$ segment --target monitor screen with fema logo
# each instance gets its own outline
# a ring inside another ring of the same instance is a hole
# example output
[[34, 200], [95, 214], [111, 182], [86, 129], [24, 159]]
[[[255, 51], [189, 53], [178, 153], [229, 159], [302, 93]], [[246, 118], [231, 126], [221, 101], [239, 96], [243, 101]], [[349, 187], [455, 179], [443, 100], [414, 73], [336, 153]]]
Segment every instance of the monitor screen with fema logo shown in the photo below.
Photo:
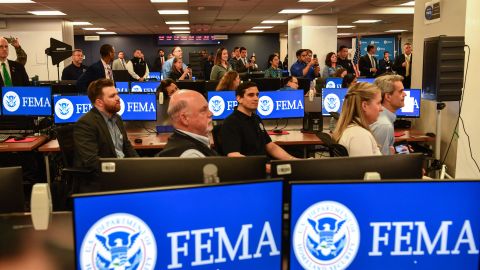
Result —
[[158, 81], [162, 80], [161, 79], [161, 72], [149, 72], [149, 74], [148, 78], [151, 79], [156, 79]]
[[160, 84], [160, 82], [131, 82], [130, 88], [130, 92], [133, 93], [155, 93], [157, 88]]
[[51, 99], [51, 87], [2, 87], [2, 109], [3, 115], [30, 116], [51, 116], [52, 112]]
[[54, 105], [54, 123], [56, 124], [75, 123], [78, 119], [92, 109], [92, 105], [88, 97], [89, 96], [67, 96], [57, 95], [53, 97]]
[[357, 78], [357, 82], [364, 82], [373, 84], [375, 80], [375, 78]]
[[121, 108], [118, 113], [124, 121], [156, 121], [157, 114], [156, 113], [157, 108], [156, 95], [154, 94], [119, 94], [120, 98]]
[[[290, 91], [263, 91], [259, 93], [259, 99], [257, 113], [262, 119], [296, 118], [304, 118], [304, 95], [303, 90], [292, 90]], [[234, 108], [237, 104], [235, 93], [234, 91], [213, 91], [208, 93], [209, 108], [213, 115], [212, 119], [217, 120], [225, 119], [227, 117], [233, 112]]]
[[121, 93], [128, 93], [129, 91], [129, 82], [121, 82], [115, 81], [115, 86], [118, 92]]
[[325, 80], [326, 85], [325, 88], [342, 88], [342, 84], [343, 78], [331, 77], [327, 78]]
[[343, 105], [344, 98], [348, 90], [347, 88], [323, 88], [322, 91], [322, 115], [326, 116], [330, 116], [330, 112], [335, 112], [340, 113]]
[[92, 196], [83, 196], [74, 198], [74, 219], [77, 269], [114, 269], [249, 269], [281, 269], [282, 231], [282, 196], [283, 186], [281, 181], [225, 185], [203, 186], [189, 188], [147, 191], [133, 191], [129, 193]]
[[419, 118], [420, 116], [421, 100], [421, 89], [405, 89], [404, 91], [406, 95], [404, 99], [404, 105], [401, 109], [397, 110], [396, 114], [398, 118]]
[[414, 182], [340, 183], [317, 183], [293, 184], [291, 191], [291, 224], [290, 269], [395, 269], [478, 269], [479, 263], [480, 233], [480, 181], [464, 182]]

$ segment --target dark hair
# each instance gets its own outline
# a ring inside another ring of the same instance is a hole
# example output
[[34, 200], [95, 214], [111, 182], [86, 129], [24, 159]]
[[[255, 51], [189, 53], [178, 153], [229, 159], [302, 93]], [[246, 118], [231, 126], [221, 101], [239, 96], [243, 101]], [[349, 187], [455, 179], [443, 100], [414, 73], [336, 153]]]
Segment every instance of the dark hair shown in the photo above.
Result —
[[373, 48], [375, 48], [375, 46], [371, 44], [370, 43], [367, 47], [367, 52], [371, 52], [369, 51]]
[[341, 77], [341, 74], [345, 72], [346, 71], [348, 71], [344, 68], [338, 68], [335, 72], [333, 77]]
[[162, 49], [158, 49], [157, 54], [157, 56], [160, 52], [160, 51], [164, 52], [164, 50]]
[[234, 47], [233, 50], [233, 52], [238, 49], [241, 49], [238, 47]]
[[83, 50], [81, 49], [75, 49], [72, 51], [72, 56], [75, 52], [79, 52], [83, 53]]
[[164, 97], [164, 98], [168, 98], [168, 95], [167, 88], [173, 84], [175, 84], [176, 85], [174, 80], [169, 78], [168, 78], [161, 81], [159, 86], [157, 87], [156, 92], [157, 99], [160, 92], [162, 92]]
[[389, 51], [384, 51], [384, 55], [387, 53], [389, 53]]
[[245, 50], [248, 50], [244, 47], [240, 47], [240, 52], [241, 52]]
[[228, 90], [237, 90], [235, 89], [234, 89], [233, 84], [236, 79], [239, 75], [237, 71], [232, 70], [227, 72], [226, 72], [220, 80], [216, 88], [217, 91]]
[[96, 99], [103, 97], [103, 88], [108, 87], [114, 87], [114, 83], [113, 80], [103, 78], [94, 81], [89, 84], [87, 92], [88, 97], [92, 104], [94, 104]]
[[270, 67], [272, 64], [271, 63], [275, 57], [279, 57], [275, 54], [271, 54], [271, 56], [270, 54], [267, 62], [267, 66]]
[[298, 57], [306, 50], [304, 49], [300, 49], [296, 51], [296, 56]]
[[332, 65], [331, 58], [334, 54], [335, 55], [337, 54], [334, 52], [329, 52], [326, 56], [325, 61], [325, 65], [329, 67], [333, 66]]
[[174, 46], [171, 51], [172, 55], [173, 53], [174, 52], [176, 48], [180, 48], [181, 50], [180, 46]]
[[178, 61], [182, 61], [182, 62], [184, 61], [180, 58], [176, 57], [175, 56], [172, 62], [172, 64], [171, 71], [174, 72], [178, 72], [183, 73], [183, 66], [182, 64], [182, 68], [179, 70], [178, 71], [174, 64], [178, 62]]
[[294, 77], [295, 78], [297, 77], [294, 76], [289, 76], [285, 78], [285, 88], [287, 86], [288, 82], [292, 82]]
[[100, 47], [100, 54], [102, 58], [108, 56], [109, 56], [110, 52], [114, 51], [113, 46], [109, 44], [105, 44]]
[[356, 78], [356, 75], [351, 73], [346, 73], [348, 74], [344, 76], [342, 82], [342, 88], [349, 88], [352, 83]]
[[248, 81], [239, 85], [235, 92], [237, 97], [238, 96], [243, 97], [245, 93], [245, 90], [251, 87], [256, 87], [258, 88], [257, 84], [253, 82], [249, 81]]
[[348, 47], [344, 45], [342, 45], [338, 48], [337, 52], [339, 52], [345, 48], [349, 49], [348, 48]]
[[[227, 50], [228, 53], [228, 50], [224, 47], [220, 47], [222, 48], [217, 49], [216, 55], [214, 61], [214, 65], [221, 65], [222, 61], [222, 56], [223, 50]], [[228, 62], [227, 63], [228, 65]]]

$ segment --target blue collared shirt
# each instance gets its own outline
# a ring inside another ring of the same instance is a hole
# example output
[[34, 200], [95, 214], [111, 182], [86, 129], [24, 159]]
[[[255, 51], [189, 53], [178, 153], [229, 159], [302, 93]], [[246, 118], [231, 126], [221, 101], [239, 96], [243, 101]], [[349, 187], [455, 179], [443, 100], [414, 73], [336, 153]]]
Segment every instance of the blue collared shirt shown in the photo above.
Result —
[[124, 152], [123, 151], [123, 136], [121, 132], [116, 123], [118, 119], [118, 118], [117, 114], [115, 114], [111, 117], [110, 118], [105, 114], [102, 111], [101, 114], [105, 121], [114, 145], [117, 158], [124, 158], [125, 156]]
[[396, 119], [396, 114], [390, 111], [383, 107], [383, 111], [380, 114], [376, 122], [369, 126], [376, 140], [380, 147], [380, 149], [383, 155], [391, 155], [391, 147], [393, 147], [395, 141], [394, 132], [394, 123]]
[[290, 70], [291, 76], [308, 78], [311, 81], [316, 78], [315, 77], [314, 67], [312, 65], [305, 76], [303, 76], [303, 69], [308, 65], [305, 63], [297, 60], [291, 67]]
[[[164, 63], [162, 67], [162, 71], [163, 79], [169, 78], [169, 76], [171, 72], [172, 67], [174, 58], [171, 58], [165, 62]], [[184, 71], [187, 67], [184, 63], [183, 66]]]

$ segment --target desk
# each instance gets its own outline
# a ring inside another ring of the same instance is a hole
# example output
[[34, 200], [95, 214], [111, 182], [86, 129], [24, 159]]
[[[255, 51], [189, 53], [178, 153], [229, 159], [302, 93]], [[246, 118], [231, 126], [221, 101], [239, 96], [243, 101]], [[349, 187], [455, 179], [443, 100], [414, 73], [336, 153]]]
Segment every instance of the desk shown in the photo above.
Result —
[[47, 141], [47, 136], [43, 135], [40, 136], [34, 136], [38, 138], [37, 139], [31, 142], [18, 142], [8, 143], [4, 142], [0, 143], [0, 152], [27, 152], [32, 151], [36, 149]]

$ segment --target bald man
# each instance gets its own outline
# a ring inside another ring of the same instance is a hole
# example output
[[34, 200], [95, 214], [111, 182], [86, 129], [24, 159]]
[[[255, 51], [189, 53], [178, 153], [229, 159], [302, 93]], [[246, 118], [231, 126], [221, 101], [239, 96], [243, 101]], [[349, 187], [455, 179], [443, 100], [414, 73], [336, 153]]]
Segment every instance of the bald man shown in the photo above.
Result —
[[210, 147], [210, 141], [208, 135], [212, 129], [212, 114], [209, 110], [207, 101], [200, 93], [190, 90], [179, 90], [171, 96], [167, 112], [175, 129], [173, 134], [169, 137], [166, 147], [157, 155], [163, 157], [189, 157], [187, 158], [198, 157], [215, 156], [219, 155]]
[[4, 37], [0, 37], [0, 71], [1, 75], [0, 82], [0, 87], [9, 86], [26, 86], [30, 85], [28, 75], [24, 67], [21, 63], [7, 59], [9, 54], [9, 46], [8, 42]]

